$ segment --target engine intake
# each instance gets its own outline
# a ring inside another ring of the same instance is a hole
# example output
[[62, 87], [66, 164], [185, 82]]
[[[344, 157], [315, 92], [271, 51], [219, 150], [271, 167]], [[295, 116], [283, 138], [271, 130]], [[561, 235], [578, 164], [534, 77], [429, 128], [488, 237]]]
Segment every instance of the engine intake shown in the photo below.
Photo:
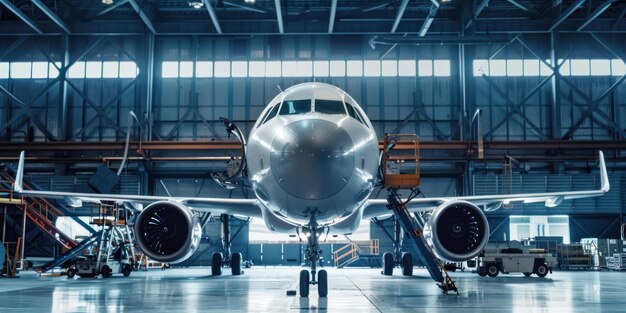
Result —
[[489, 234], [489, 227], [488, 222], [483, 212], [474, 204], [464, 201], [456, 201], [444, 204], [436, 209], [426, 223], [424, 234], [431, 244], [438, 257], [449, 262], [461, 262], [475, 257], [482, 251], [488, 242]]
[[150, 259], [161, 262], [174, 263], [183, 261], [191, 256], [197, 249], [199, 245], [201, 234], [201, 227], [199, 221], [188, 208], [178, 203], [166, 201], [160, 201], [149, 205], [140, 213], [135, 223], [135, 233], [138, 244], [140, 248]]

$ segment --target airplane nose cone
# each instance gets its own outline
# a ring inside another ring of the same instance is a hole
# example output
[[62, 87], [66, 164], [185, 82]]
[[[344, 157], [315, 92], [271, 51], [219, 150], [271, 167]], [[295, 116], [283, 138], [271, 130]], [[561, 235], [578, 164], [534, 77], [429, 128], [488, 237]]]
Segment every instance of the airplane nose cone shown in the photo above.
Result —
[[286, 125], [284, 129], [278, 132], [272, 144], [271, 160], [271, 167], [274, 177], [280, 186], [288, 193], [296, 197], [303, 199], [317, 200], [329, 197], [341, 191], [351, 178], [354, 168], [355, 160], [352, 141], [347, 132], [336, 124], [328, 121], [316, 119], [305, 119]]

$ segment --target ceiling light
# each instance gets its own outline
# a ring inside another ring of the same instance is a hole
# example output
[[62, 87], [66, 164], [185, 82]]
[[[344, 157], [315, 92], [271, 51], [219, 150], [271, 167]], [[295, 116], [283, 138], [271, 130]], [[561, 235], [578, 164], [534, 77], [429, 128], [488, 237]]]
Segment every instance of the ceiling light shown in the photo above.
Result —
[[102, 3], [108, 5], [109, 5], [113, 4], [113, 0], [102, 0]]
[[204, 6], [203, 2], [195, 1], [191, 1], [193, 2], [189, 2], [188, 4], [195, 9], [199, 9], [203, 7]]
[[245, 3], [250, 3], [251, 4], [255, 3], [255, 0], [244, 0]]

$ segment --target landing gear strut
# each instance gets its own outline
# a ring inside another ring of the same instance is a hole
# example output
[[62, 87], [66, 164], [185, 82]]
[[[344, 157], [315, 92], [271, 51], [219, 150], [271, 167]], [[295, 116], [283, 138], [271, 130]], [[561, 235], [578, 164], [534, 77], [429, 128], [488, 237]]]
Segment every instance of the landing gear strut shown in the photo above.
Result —
[[308, 225], [302, 228], [302, 232], [307, 236], [307, 247], [304, 255], [310, 264], [310, 276], [308, 270], [304, 269], [300, 272], [299, 290], [301, 297], [308, 297], [309, 293], [309, 285], [318, 285], [318, 293], [320, 297], [326, 297], [328, 293], [328, 276], [326, 270], [323, 269], [317, 272], [317, 263], [322, 252], [319, 246], [319, 236], [324, 232], [324, 228], [318, 225], [314, 216], [312, 216]]
[[230, 216], [223, 214], [220, 218], [222, 225], [222, 241], [225, 253], [216, 252], [212, 255], [211, 270], [211, 274], [214, 276], [218, 276], [222, 274], [222, 266], [230, 266], [232, 275], [237, 276], [245, 273], [241, 270], [242, 264], [242, 254], [238, 252], [231, 254], [231, 240], [240, 232], [238, 231], [231, 239], [230, 230]]

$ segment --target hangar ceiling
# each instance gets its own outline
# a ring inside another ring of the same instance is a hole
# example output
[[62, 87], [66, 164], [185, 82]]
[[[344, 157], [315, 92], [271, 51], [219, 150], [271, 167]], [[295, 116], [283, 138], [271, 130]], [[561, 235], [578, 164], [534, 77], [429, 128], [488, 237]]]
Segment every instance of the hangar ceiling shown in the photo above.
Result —
[[590, 31], [614, 32], [626, 30], [624, 19], [626, 5], [623, 1], [554, 0], [540, 1], [518, 0], [497, 1], [481, 0], [470, 1], [448, 0], [348, 1], [328, 0], [317, 1], [287, 0], [199, 0], [195, 1], [151, 0], [0, 0], [0, 33], [5, 35], [44, 34], [135, 34], [149, 32], [161, 35], [180, 35], [193, 34], [212, 35], [322, 34], [334, 33], [343, 34], [386, 34], [393, 33], [415, 35], [435, 34], [456, 36], [462, 34], [534, 33], [556, 30], [563, 32]]

